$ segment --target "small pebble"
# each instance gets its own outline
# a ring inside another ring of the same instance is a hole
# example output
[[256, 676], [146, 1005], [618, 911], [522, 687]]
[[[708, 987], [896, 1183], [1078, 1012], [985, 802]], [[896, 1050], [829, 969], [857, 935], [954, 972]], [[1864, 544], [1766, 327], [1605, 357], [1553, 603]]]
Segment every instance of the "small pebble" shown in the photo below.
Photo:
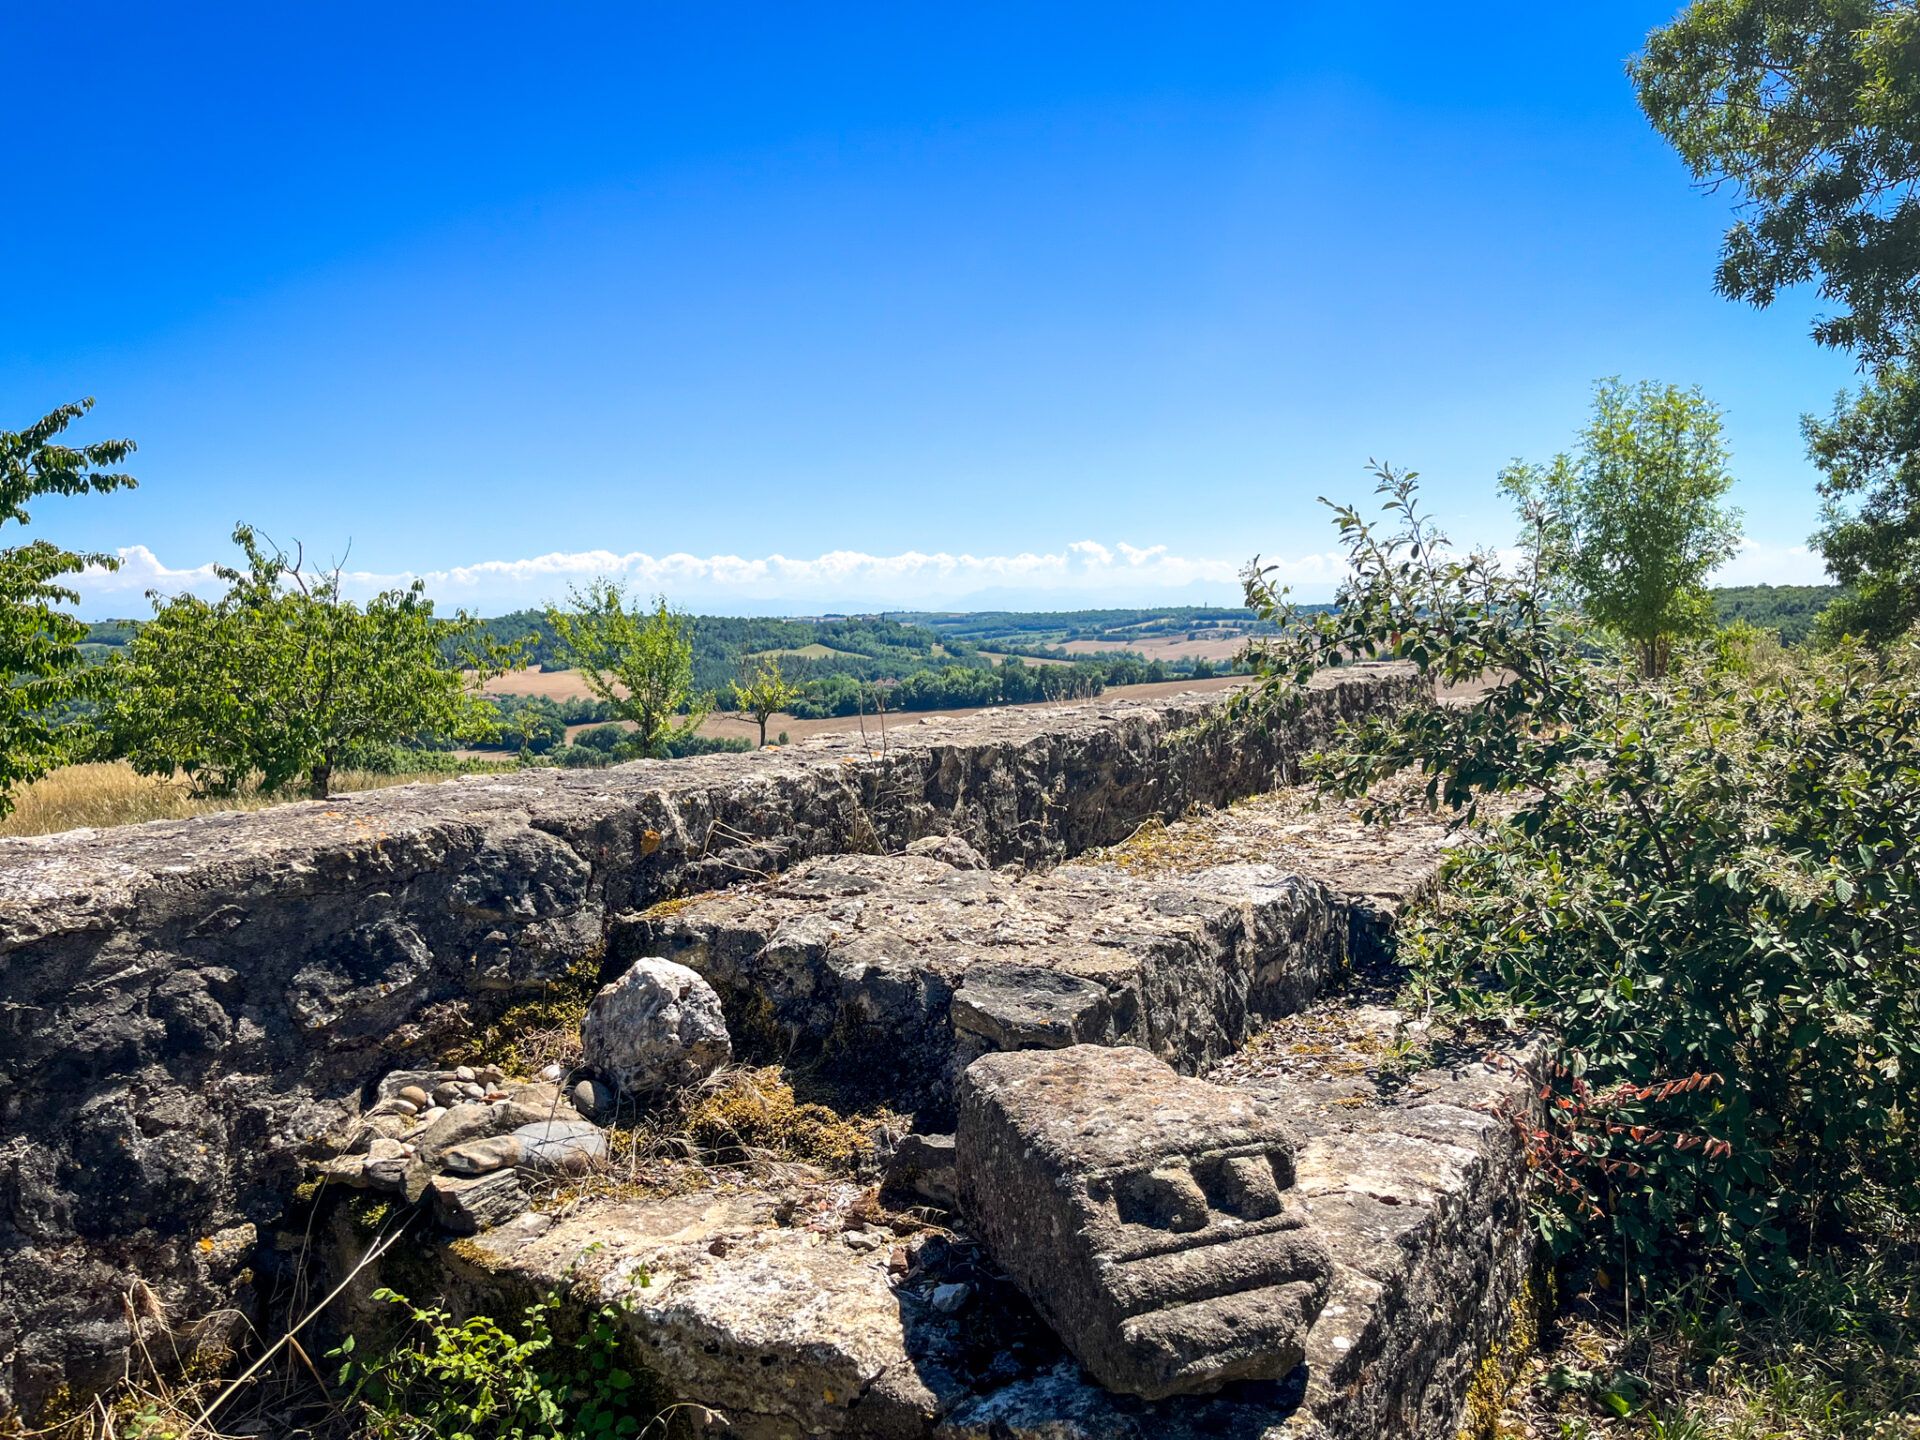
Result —
[[863, 1252], [878, 1248], [881, 1242], [880, 1237], [866, 1230], [850, 1230], [843, 1232], [842, 1239], [852, 1249]]
[[411, 1148], [396, 1140], [385, 1137], [377, 1137], [372, 1141], [368, 1151], [368, 1160], [373, 1161], [400, 1158]]
[[388, 1103], [393, 1112], [410, 1117], [419, 1113], [419, 1107], [413, 1102], [409, 1100], [396, 1098]]
[[417, 1085], [410, 1085], [401, 1089], [396, 1097], [406, 1101], [423, 1110], [428, 1106], [430, 1098], [426, 1090]]
[[611, 1088], [593, 1079], [581, 1079], [571, 1090], [570, 1097], [576, 1110], [589, 1119], [598, 1119], [612, 1110], [615, 1098]]
[[442, 1106], [450, 1106], [458, 1103], [464, 1096], [463, 1087], [457, 1082], [449, 1081], [435, 1085], [431, 1097], [434, 1104]]
[[936, 1286], [931, 1295], [931, 1302], [934, 1308], [941, 1313], [951, 1315], [958, 1311], [965, 1305], [971, 1294], [971, 1288], [967, 1283], [955, 1282]]
[[543, 1067], [539, 1073], [539, 1078], [551, 1082], [558, 1082], [564, 1074], [563, 1068], [556, 1063]]
[[498, 1089], [491, 1089], [486, 1092], [484, 1097], [487, 1103], [494, 1103], [507, 1098], [506, 1092]]
[[476, 1083], [470, 1081], [461, 1083], [460, 1090], [463, 1096], [470, 1099], [483, 1099], [486, 1092], [483, 1087]]
[[421, 1123], [425, 1124], [436, 1121], [446, 1113], [446, 1107], [438, 1106], [430, 1106], [420, 1116]]
[[488, 1065], [477, 1068], [475, 1078], [485, 1084], [496, 1086], [505, 1079], [505, 1072], [499, 1065]]
[[897, 1275], [904, 1275], [910, 1269], [910, 1260], [906, 1247], [902, 1245], [896, 1245], [891, 1248], [888, 1259], [888, 1269], [890, 1273]]
[[458, 1081], [470, 1083], [476, 1080], [476, 1072], [471, 1066], [461, 1066], [456, 1069], [454, 1076]]

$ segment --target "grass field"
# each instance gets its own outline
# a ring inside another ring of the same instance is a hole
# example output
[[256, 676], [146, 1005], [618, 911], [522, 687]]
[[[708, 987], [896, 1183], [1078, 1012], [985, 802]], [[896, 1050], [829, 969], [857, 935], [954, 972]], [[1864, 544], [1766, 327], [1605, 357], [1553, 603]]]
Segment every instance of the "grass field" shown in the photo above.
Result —
[[[0, 837], [31, 836], [84, 827], [97, 828], [239, 810], [255, 810], [307, 797], [296, 794], [265, 795], [252, 791], [229, 797], [195, 799], [185, 784], [140, 776], [124, 761], [69, 765], [25, 786], [15, 796], [15, 810], [0, 820]], [[394, 775], [345, 770], [336, 776], [335, 793], [457, 778], [448, 772]]]
[[1192, 640], [1182, 636], [1148, 636], [1137, 639], [1070, 640], [1060, 647], [1069, 654], [1092, 655], [1130, 651], [1139, 654], [1148, 660], [1205, 659], [1212, 661], [1230, 660], [1241, 652], [1246, 642], [1246, 636], [1215, 636]]
[[755, 659], [781, 657], [789, 657], [811, 659], [825, 659], [849, 656], [853, 652], [832, 648], [817, 641], [803, 646], [782, 648], [753, 652], [746, 658]]

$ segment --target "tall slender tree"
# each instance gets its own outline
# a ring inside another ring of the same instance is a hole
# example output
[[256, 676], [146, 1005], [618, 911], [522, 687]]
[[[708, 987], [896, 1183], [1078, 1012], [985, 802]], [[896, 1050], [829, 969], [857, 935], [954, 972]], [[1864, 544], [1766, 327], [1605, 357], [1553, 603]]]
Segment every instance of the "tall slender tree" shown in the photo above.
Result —
[[1706, 583], [1713, 569], [1734, 553], [1739, 541], [1738, 512], [1723, 502], [1731, 483], [1719, 412], [1698, 390], [1650, 383], [1628, 386], [1609, 379], [1596, 387], [1593, 411], [1578, 451], [1543, 466], [1516, 462], [1501, 474], [1502, 486], [1523, 508], [1543, 514], [1547, 561], [1588, 619], [1619, 633], [1633, 645], [1645, 676], [1665, 674], [1674, 640], [1712, 627], [1712, 606]]
[[[97, 677], [84, 670], [79, 646], [88, 629], [63, 608], [79, 602], [79, 594], [61, 580], [91, 565], [115, 570], [118, 557], [66, 551], [46, 540], [0, 549], [0, 817], [12, 811], [14, 789], [51, 769], [70, 753], [69, 735], [55, 723], [63, 706], [92, 692]], [[21, 431], [0, 431], [0, 528], [30, 524], [29, 503], [42, 496], [105, 493], [137, 485], [136, 479], [116, 469], [136, 448], [132, 440], [109, 440], [72, 448], [57, 438], [94, 406], [92, 398], [60, 407]]]

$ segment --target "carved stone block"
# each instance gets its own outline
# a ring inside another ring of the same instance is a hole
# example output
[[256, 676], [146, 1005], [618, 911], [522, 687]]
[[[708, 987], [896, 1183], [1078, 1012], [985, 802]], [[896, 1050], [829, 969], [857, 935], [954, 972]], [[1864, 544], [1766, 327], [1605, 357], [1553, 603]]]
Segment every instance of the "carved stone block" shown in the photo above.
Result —
[[1212, 1391], [1236, 1380], [1279, 1380], [1301, 1363], [1308, 1329], [1330, 1293], [1332, 1258], [1285, 1195], [1294, 1181], [1294, 1140], [1271, 1108], [1247, 1096], [1183, 1076], [1142, 1049], [1081, 1046], [987, 1055], [968, 1067], [962, 1082], [956, 1150], [963, 1208], [993, 1255], [1096, 1380], [1111, 1390], [1151, 1399]]

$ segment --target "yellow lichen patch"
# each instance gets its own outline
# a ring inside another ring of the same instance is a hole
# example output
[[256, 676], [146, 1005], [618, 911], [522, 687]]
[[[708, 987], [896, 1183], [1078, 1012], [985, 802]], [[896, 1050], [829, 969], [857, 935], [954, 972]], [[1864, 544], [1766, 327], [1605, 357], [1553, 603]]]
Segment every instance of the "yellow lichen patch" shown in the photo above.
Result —
[[1550, 1289], [1536, 1270], [1526, 1275], [1509, 1305], [1509, 1324], [1505, 1334], [1494, 1339], [1474, 1372], [1465, 1397], [1457, 1440], [1505, 1440], [1512, 1431], [1502, 1420], [1507, 1394], [1522, 1365], [1535, 1348]]
[[1271, 859], [1275, 850], [1271, 840], [1235, 832], [1230, 812], [1213, 812], [1168, 825], [1156, 818], [1141, 825], [1128, 839], [1105, 849], [1091, 851], [1068, 864], [1111, 867], [1132, 875], [1163, 875]]
[[654, 903], [642, 912], [642, 919], [668, 918], [680, 913], [705, 897], [699, 894], [668, 898]]

